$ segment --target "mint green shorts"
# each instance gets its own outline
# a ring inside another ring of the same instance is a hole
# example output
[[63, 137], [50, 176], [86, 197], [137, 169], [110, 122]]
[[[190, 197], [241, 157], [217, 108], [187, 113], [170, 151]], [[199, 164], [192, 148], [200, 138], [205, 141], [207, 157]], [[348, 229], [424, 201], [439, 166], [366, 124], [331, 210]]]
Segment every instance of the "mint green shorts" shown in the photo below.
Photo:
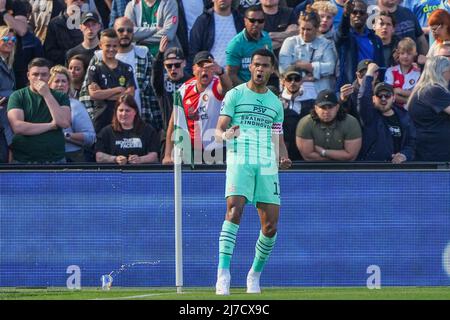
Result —
[[278, 173], [278, 169], [266, 170], [261, 165], [253, 164], [229, 164], [228, 162], [226, 173], [226, 183], [225, 198], [232, 196], [244, 196], [246, 199], [246, 203], [251, 203], [256, 206], [257, 202], [280, 205], [280, 190]]

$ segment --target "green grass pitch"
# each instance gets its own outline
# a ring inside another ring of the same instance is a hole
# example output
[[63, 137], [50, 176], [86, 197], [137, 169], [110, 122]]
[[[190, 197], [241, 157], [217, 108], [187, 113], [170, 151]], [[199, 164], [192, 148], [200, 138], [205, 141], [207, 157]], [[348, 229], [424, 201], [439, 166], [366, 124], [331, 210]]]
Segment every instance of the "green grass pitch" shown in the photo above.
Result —
[[125, 300], [382, 300], [450, 300], [450, 287], [384, 287], [370, 290], [364, 287], [325, 287], [321, 288], [307, 287], [300, 288], [296, 287], [273, 287], [263, 288], [262, 294], [246, 294], [244, 288], [232, 288], [230, 297], [216, 296], [213, 288], [183, 288], [183, 293], [177, 293], [175, 288], [128, 288], [112, 287], [110, 291], [105, 291], [100, 288], [83, 288], [79, 290], [71, 290], [64, 288], [31, 289], [23, 288], [0, 288], [0, 300]]

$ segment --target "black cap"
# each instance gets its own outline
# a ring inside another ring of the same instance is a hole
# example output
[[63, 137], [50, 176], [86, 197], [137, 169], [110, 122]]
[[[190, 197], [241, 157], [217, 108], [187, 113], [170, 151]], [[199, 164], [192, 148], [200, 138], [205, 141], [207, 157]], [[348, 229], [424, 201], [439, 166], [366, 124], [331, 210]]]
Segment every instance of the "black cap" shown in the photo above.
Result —
[[81, 17], [80, 23], [83, 24], [90, 20], [92, 20], [98, 23], [100, 23], [100, 20], [98, 14], [94, 12], [88, 11], [89, 12], [84, 12]]
[[283, 74], [284, 79], [285, 78], [292, 74], [293, 74], [297, 75], [301, 77], [302, 75], [302, 69], [297, 67], [294, 65], [290, 65], [285, 71]]
[[358, 63], [357, 68], [357, 72], [360, 72], [367, 69], [369, 64], [374, 62], [372, 61], [374, 60], [369, 59], [366, 59], [362, 60]]
[[199, 51], [195, 56], [193, 62], [193, 64], [197, 64], [203, 61], [208, 61], [212, 62], [214, 59], [213, 55], [208, 51]]
[[318, 93], [315, 103], [318, 107], [320, 107], [328, 105], [334, 106], [338, 104], [338, 99], [334, 91], [330, 90], [326, 89], [328, 90], [323, 90]]
[[184, 55], [183, 50], [177, 47], [171, 47], [167, 49], [166, 50], [164, 53], [164, 61], [169, 59], [173, 59], [184, 60]]
[[374, 94], [376, 95], [383, 91], [386, 91], [392, 94], [394, 93], [394, 91], [392, 85], [389, 84], [384, 82], [381, 82], [377, 84], [374, 89]]

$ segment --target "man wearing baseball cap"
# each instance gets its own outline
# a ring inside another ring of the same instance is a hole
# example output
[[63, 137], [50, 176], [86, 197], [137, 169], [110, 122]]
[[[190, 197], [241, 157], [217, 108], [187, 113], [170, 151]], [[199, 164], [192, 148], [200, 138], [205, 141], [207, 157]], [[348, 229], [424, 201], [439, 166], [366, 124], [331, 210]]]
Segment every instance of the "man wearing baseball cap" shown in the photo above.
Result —
[[98, 35], [102, 27], [98, 14], [94, 12], [89, 11], [82, 14], [80, 21], [80, 29], [83, 34], [83, 42], [75, 47], [67, 51], [66, 57], [66, 61], [69, 61], [70, 58], [75, 55], [80, 54], [84, 55], [89, 61], [94, 55], [95, 51], [99, 49], [99, 39]]
[[[223, 144], [217, 144], [210, 139], [213, 137], [219, 116], [223, 98], [226, 92], [232, 88], [232, 83], [229, 77], [225, 72], [224, 68], [220, 66], [215, 62], [212, 54], [208, 51], [200, 51], [194, 56], [193, 63], [193, 71], [194, 77], [183, 84], [176, 92], [174, 96], [174, 111], [180, 117], [184, 116], [184, 119], [178, 119], [177, 127], [182, 127], [184, 122], [191, 141], [191, 148], [194, 152], [194, 162], [209, 162], [204, 156], [208, 150], [210, 156], [215, 156], [212, 151], [218, 149], [223, 153]], [[174, 115], [172, 114], [167, 133], [165, 155], [163, 160], [163, 164], [173, 164], [172, 151], [174, 146], [173, 137]], [[202, 157], [198, 157], [199, 153]]]
[[388, 161], [394, 163], [400, 163], [413, 160], [415, 152], [415, 128], [408, 112], [394, 104], [394, 89], [390, 84], [382, 82], [377, 84], [373, 89], [372, 84], [378, 70], [378, 66], [374, 63], [370, 63], [364, 76], [357, 101], [362, 125], [363, 137], [362, 148], [359, 157], [360, 160], [376, 161]]
[[352, 161], [356, 159], [361, 147], [361, 129], [357, 119], [350, 115], [345, 113], [338, 103], [338, 99], [335, 93], [331, 90], [323, 90], [318, 94], [314, 108], [309, 115], [302, 118], [297, 127], [296, 136], [296, 144], [303, 158], [307, 161], [328, 161], [332, 160], [345, 161]]

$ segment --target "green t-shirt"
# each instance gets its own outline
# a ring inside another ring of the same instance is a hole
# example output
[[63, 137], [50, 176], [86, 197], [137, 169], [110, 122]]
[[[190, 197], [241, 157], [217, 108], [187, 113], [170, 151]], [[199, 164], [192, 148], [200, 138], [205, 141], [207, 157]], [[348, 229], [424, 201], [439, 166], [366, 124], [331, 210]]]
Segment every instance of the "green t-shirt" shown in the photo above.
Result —
[[264, 48], [272, 51], [272, 41], [268, 33], [263, 30], [262, 35], [258, 41], [251, 40], [247, 37], [245, 28], [230, 40], [227, 46], [226, 51], [226, 65], [233, 66], [239, 66], [238, 78], [245, 82], [250, 80], [251, 75], [249, 70], [249, 66], [251, 62], [251, 57], [254, 51], [258, 49]]
[[333, 150], [343, 150], [344, 146], [345, 140], [353, 140], [362, 137], [361, 128], [357, 119], [352, 116], [347, 114], [344, 120], [340, 121], [335, 121], [330, 125], [323, 124], [312, 119], [311, 115], [308, 115], [302, 118], [299, 122], [296, 129], [296, 136], [305, 139], [314, 140], [314, 144], [326, 149]]
[[[14, 135], [11, 147], [13, 152], [13, 158], [18, 161], [27, 163], [32, 162], [41, 163], [58, 161], [64, 158], [65, 154], [65, 141], [62, 130], [60, 129], [51, 130], [38, 135], [26, 136], [28, 135]], [[38, 94], [33, 92], [29, 86], [13, 92], [8, 101], [8, 111], [14, 109], [22, 109], [24, 113], [24, 121], [34, 123], [48, 123], [52, 121], [52, 117], [43, 97]], [[60, 106], [70, 106], [70, 102], [67, 95], [50, 89], [53, 96]]]
[[[156, 28], [157, 26], [157, 11], [159, 7], [160, 3], [160, 0], [156, 1], [153, 6], [149, 7], [144, 0], [141, 1], [142, 5], [142, 18], [141, 25], [144, 27], [152, 28]], [[151, 53], [155, 58], [159, 50], [159, 43], [154, 43], [156, 44], [148, 44], [146, 45], [149, 49]]]
[[269, 90], [262, 94], [254, 92], [247, 87], [247, 83], [243, 83], [228, 91], [224, 99], [220, 115], [229, 116], [231, 119], [230, 126], [239, 125], [240, 132], [240, 136], [233, 140], [227, 142], [227, 150], [235, 156], [241, 157], [245, 157], [245, 161], [255, 161], [259, 159], [268, 160], [275, 160], [274, 147], [272, 140], [272, 129], [281, 128], [283, 123], [284, 115], [283, 107], [278, 97]]

